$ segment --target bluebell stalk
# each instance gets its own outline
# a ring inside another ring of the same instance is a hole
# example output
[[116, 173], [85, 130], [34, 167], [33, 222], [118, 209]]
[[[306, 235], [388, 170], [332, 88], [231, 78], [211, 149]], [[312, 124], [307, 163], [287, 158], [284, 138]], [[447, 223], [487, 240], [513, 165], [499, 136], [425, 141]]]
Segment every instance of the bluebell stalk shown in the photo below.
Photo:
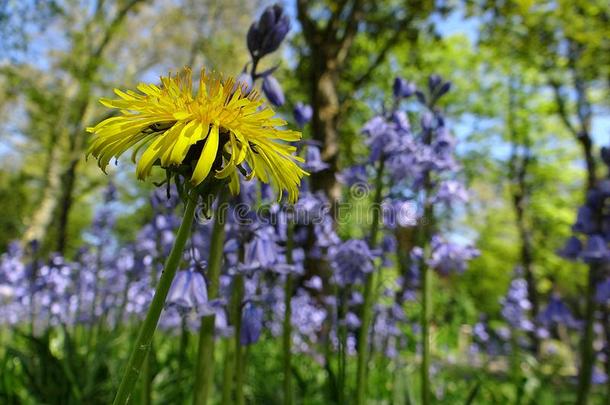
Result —
[[[291, 345], [292, 333], [291, 317], [292, 315], [291, 304], [293, 289], [293, 280], [291, 272], [287, 272], [284, 290], [284, 307], [285, 305], [282, 335], [283, 355], [283, 382], [284, 404], [288, 405], [292, 405], [293, 401], [292, 380], [292, 368], [291, 363], [292, 349]], [[288, 220], [287, 229], [286, 262], [290, 265], [294, 264], [293, 257], [294, 231], [294, 224], [292, 220]]]
[[[215, 314], [202, 316], [199, 337], [198, 353], [195, 374], [195, 385], [194, 390], [193, 405], [206, 405], [213, 385], [214, 365], [214, 348], [215, 344], [214, 340]], [[208, 299], [213, 300], [217, 298], [219, 294], [219, 280], [222, 263], [223, 247], [225, 236], [227, 190], [221, 190], [218, 197], [211, 238], [207, 272], [208, 282]]]
[[[372, 316], [373, 296], [373, 285], [374, 287], [373, 273], [365, 275], [361, 320], [362, 324], [359, 330], [358, 341], [357, 369], [356, 388], [356, 405], [364, 405], [366, 402], [367, 368], [369, 352], [368, 342], [370, 325]], [[382, 199], [383, 183], [383, 179], [385, 160], [381, 158], [378, 164], [375, 183], [375, 193], [373, 203], [375, 208], [380, 207]], [[376, 248], [381, 218], [381, 211], [374, 208], [369, 240], [371, 248]]]

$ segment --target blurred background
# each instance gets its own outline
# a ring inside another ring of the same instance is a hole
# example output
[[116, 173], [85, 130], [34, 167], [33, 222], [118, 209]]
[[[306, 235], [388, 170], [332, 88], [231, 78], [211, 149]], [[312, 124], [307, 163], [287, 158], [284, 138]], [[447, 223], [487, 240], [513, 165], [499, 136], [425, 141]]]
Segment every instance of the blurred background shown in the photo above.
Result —
[[[604, 0], [342, 1], [282, 1], [292, 29], [279, 51], [262, 60], [260, 70], [279, 65], [275, 73], [287, 102], [276, 110], [295, 126], [291, 113], [298, 102], [313, 106], [313, 119], [303, 130], [305, 139], [317, 141], [328, 168], [313, 175], [310, 186], [336, 199], [342, 195], [336, 173], [368, 158], [369, 152], [360, 132], [363, 125], [390, 102], [394, 76], [399, 76], [424, 88], [433, 73], [453, 83], [441, 105], [459, 143], [456, 153], [462, 168], [460, 179], [470, 190], [469, 201], [454, 208], [448, 231], [459, 242], [474, 244], [480, 253], [463, 273], [445, 277], [433, 295], [437, 368], [435, 397], [439, 403], [463, 403], [476, 391], [475, 403], [572, 403], [576, 371], [581, 320], [586, 318], [587, 265], [566, 260], [557, 254], [572, 233], [572, 226], [588, 189], [608, 172], [599, 152], [610, 140], [610, 8]], [[122, 159], [103, 176], [94, 159], [84, 159], [89, 135], [84, 129], [111, 115], [97, 100], [112, 95], [112, 88], [134, 88], [140, 81], [156, 83], [159, 77], [188, 65], [238, 76], [250, 59], [245, 39], [250, 25], [271, 2], [251, 0], [22, 0], [0, 0], [0, 251], [7, 269], [19, 248], [23, 267], [35, 263], [43, 268], [60, 268], [66, 263], [101, 259], [85, 258], [84, 247], [113, 246], [120, 249], [142, 239], [142, 229], [157, 221], [155, 204], [150, 204], [151, 184], [136, 181], [129, 158]], [[30, 328], [34, 322], [1, 307], [14, 292], [0, 292], [0, 403], [109, 403], [136, 328], [126, 328], [108, 339], [90, 338], [91, 327], [70, 330], [63, 322]], [[501, 353], [502, 327], [511, 326], [502, 310], [514, 279], [525, 280], [531, 320], [549, 315], [548, 335], [531, 337], [542, 347], [521, 354], [520, 394], [506, 372], [510, 367], [495, 357]], [[153, 399], [154, 403], [183, 403], [188, 395], [188, 380], [179, 388], [173, 382], [192, 372], [193, 364], [180, 362], [180, 350], [194, 350], [196, 332], [180, 335], [180, 325], [162, 332], [176, 344], [158, 343]], [[279, 351], [273, 339], [264, 339], [249, 350], [247, 399], [251, 403], [281, 403], [274, 393], [281, 385]], [[332, 403], [324, 362], [312, 354], [300, 365], [296, 384], [302, 403]], [[608, 344], [604, 334], [609, 305], [601, 305], [595, 340], [596, 357], [592, 403], [607, 403]], [[371, 403], [409, 403], [405, 388], [392, 383], [393, 368], [379, 359], [371, 373]], [[347, 223], [337, 229], [342, 240], [364, 234], [358, 223]], [[402, 230], [397, 237], [402, 249], [408, 249], [409, 232]], [[41, 303], [37, 313], [64, 311]], [[15, 270], [6, 270], [0, 279], [1, 286]], [[559, 311], [548, 310], [549, 303], [562, 305]]]

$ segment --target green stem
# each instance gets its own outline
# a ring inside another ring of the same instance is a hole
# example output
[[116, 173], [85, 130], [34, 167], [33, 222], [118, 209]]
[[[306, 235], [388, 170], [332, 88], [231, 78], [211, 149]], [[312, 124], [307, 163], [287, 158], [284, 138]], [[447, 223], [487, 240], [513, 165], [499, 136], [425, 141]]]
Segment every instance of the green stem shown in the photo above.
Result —
[[[198, 354], [198, 358], [196, 366], [194, 394], [193, 401], [193, 405], [207, 405], [208, 399], [213, 382], [214, 362], [214, 339], [215, 315], [210, 315], [202, 317], [199, 336]], [[219, 280], [221, 268], [225, 233], [226, 199], [226, 190], [221, 191], [218, 199], [218, 203], [215, 215], [211, 239], [207, 273], [208, 277], [208, 299], [211, 300], [218, 298], [219, 288]]]
[[[361, 318], [361, 326], [359, 330], [358, 341], [357, 368], [356, 393], [356, 405], [364, 405], [366, 401], [367, 376], [368, 358], [368, 341], [370, 324], [372, 319], [373, 293], [373, 274], [366, 274], [365, 284], [363, 294], [363, 302]], [[377, 244], [381, 214], [381, 203], [383, 187], [383, 182], [384, 160], [380, 159], [375, 184], [375, 191], [373, 211], [373, 215], [370, 234], [370, 247], [375, 248]]]
[[159, 320], [166, 298], [182, 256], [183, 251], [189, 236], [193, 221], [198, 198], [190, 197], [187, 201], [184, 215], [173, 246], [169, 256], [166, 261], [165, 266], [146, 316], [140, 330], [126, 368], [113, 404], [116, 405], [123, 405], [128, 402], [135, 388], [137, 380], [150, 348], [151, 342]]
[[232, 350], [231, 339], [227, 338], [228, 339], [224, 339], [224, 356], [225, 354], [224, 363], [223, 379], [222, 388], [222, 404], [228, 404], [232, 402], [233, 377], [234, 365], [234, 358]]
[[235, 276], [234, 284], [234, 300], [233, 304], [234, 308], [234, 323], [235, 327], [234, 340], [235, 364], [235, 395], [236, 399], [235, 403], [238, 405], [244, 405], [244, 400], [243, 387], [244, 379], [243, 366], [244, 368], [243, 355], [243, 349], [241, 343], [242, 311], [242, 303], [244, 291], [244, 282], [243, 275], [239, 274]]
[[337, 380], [338, 396], [338, 403], [341, 405], [346, 403], [345, 391], [346, 387], [346, 362], [347, 330], [347, 325], [345, 324], [345, 320], [347, 309], [347, 301], [345, 288], [340, 288], [340, 291], [336, 291], [336, 295], [339, 299], [337, 312], [338, 330], [338, 342], [339, 346], [338, 353], [338, 376]]
[[577, 405], [587, 405], [590, 391], [593, 366], [595, 355], [593, 345], [593, 339], [594, 335], [593, 331], [594, 317], [596, 303], [594, 299], [595, 291], [595, 277], [596, 269], [595, 265], [591, 265], [588, 272], [588, 280], [586, 296], [585, 325], [584, 334], [581, 343], [581, 350], [580, 369], [578, 385]]
[[148, 353], [144, 362], [143, 370], [142, 385], [142, 392], [141, 405], [150, 405], [152, 402], [152, 366], [154, 355], [154, 350], [151, 342], [151, 348]]
[[[283, 334], [282, 338], [283, 348], [283, 383], [284, 405], [292, 405], [293, 401], [292, 384], [292, 377], [291, 356], [292, 352], [291, 347], [292, 326], [291, 321], [291, 302], [293, 286], [293, 279], [291, 274], [287, 274], [285, 282], [284, 298], [285, 310], [283, 324]], [[293, 264], [293, 257], [292, 255], [294, 239], [294, 225], [291, 220], [288, 224], [287, 233], [286, 259], [288, 264]]]
[[430, 377], [429, 373], [430, 367], [430, 339], [429, 326], [431, 319], [431, 279], [432, 273], [430, 268], [424, 263], [422, 266], [421, 282], [422, 286], [422, 310], [421, 321], [422, 343], [421, 385], [422, 405], [426, 405], [430, 404]]

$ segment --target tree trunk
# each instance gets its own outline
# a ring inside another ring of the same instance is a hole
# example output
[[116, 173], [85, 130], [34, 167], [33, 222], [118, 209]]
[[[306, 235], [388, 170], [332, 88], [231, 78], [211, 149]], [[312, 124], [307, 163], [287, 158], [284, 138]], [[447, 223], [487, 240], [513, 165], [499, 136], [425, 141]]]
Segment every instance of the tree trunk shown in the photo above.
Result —
[[320, 57], [329, 51], [323, 48], [318, 52], [313, 52], [314, 56], [311, 74], [311, 92], [310, 99], [312, 103], [313, 114], [312, 121], [312, 129], [313, 139], [321, 143], [321, 154], [324, 161], [330, 165], [326, 170], [311, 174], [311, 186], [314, 191], [323, 190], [333, 203], [340, 198], [340, 188], [335, 176], [338, 169], [338, 157], [339, 149], [337, 125], [339, 116], [339, 99], [337, 91], [338, 74], [328, 66], [337, 64], [333, 61]]
[[48, 163], [46, 166], [46, 175], [41, 199], [36, 209], [30, 218], [30, 222], [25, 230], [21, 239], [22, 244], [24, 245], [31, 241], [37, 241], [42, 242], [52, 222], [60, 191], [61, 179], [61, 173], [60, 144], [57, 134], [51, 136], [49, 148]]

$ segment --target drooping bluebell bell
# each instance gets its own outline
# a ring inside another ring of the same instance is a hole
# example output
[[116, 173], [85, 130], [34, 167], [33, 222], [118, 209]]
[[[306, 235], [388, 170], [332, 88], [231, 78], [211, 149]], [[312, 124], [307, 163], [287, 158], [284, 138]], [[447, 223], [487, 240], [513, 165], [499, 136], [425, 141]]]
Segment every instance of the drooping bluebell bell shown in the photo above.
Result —
[[197, 269], [188, 269], [190, 270], [179, 271], [176, 275], [172, 283], [166, 302], [166, 306], [175, 306], [179, 311], [184, 313], [190, 311], [198, 312], [207, 301], [207, 289], [204, 277]]
[[263, 325], [263, 309], [248, 301], [244, 306], [242, 313], [242, 322], [240, 334], [240, 341], [242, 345], [250, 345], [256, 343], [260, 337]]
[[382, 205], [383, 221], [384, 226], [390, 229], [394, 229], [398, 227], [409, 227], [417, 225], [419, 215], [415, 201], [409, 200], [402, 200], [392, 199], [390, 200], [385, 200]]
[[442, 182], [441, 182], [436, 193], [432, 198], [433, 203], [441, 202], [449, 205], [456, 202], [464, 202], [468, 201], [469, 196], [467, 191], [465, 187], [461, 182], [454, 180], [447, 180]]
[[336, 177], [338, 181], [347, 186], [351, 187], [356, 184], [362, 184], [368, 182], [368, 177], [366, 167], [362, 165], [355, 165], [347, 168], [337, 173]]
[[250, 92], [250, 91], [253, 87], [253, 80], [251, 74], [244, 71], [236, 78], [236, 86], [240, 86], [242, 93], [246, 94]]
[[432, 237], [431, 246], [432, 252], [427, 264], [441, 274], [446, 275], [452, 272], [462, 273], [466, 268], [467, 262], [473, 259], [479, 255], [478, 250], [471, 246], [465, 246], [450, 242], [445, 240], [438, 235]]
[[278, 49], [281, 43], [290, 29], [290, 20], [284, 11], [281, 5], [276, 4], [265, 9], [258, 21], [253, 23], [250, 28], [247, 35], [247, 42], [248, 48], [253, 58], [260, 58]]
[[313, 115], [313, 110], [310, 105], [301, 103], [302, 102], [297, 102], [294, 107], [293, 114], [295, 120], [300, 127], [302, 127], [306, 124], [312, 119]]
[[557, 252], [559, 256], [570, 260], [574, 260], [578, 259], [583, 248], [581, 240], [575, 236], [571, 236], [566, 242], [564, 246], [560, 249]]
[[285, 102], [285, 97], [281, 86], [279, 82], [271, 75], [266, 75], [263, 80], [262, 90], [268, 100], [272, 104], [276, 106], [282, 106]]
[[311, 173], [316, 173], [326, 169], [330, 166], [323, 161], [321, 157], [320, 148], [316, 145], [311, 144], [306, 147], [306, 152], [305, 163], [302, 168]]
[[563, 302], [558, 294], [552, 294], [546, 307], [539, 315], [539, 320], [545, 327], [549, 327], [553, 325], [564, 325], [568, 327], [576, 328], [579, 327], [579, 323], [573, 316], [567, 305]]
[[527, 283], [524, 279], [518, 276], [511, 281], [508, 291], [505, 297], [501, 300], [502, 308], [501, 312], [503, 317], [512, 328], [525, 331], [530, 331], [534, 329], [534, 324], [529, 318], [529, 312], [531, 308], [531, 303], [528, 298]]
[[572, 228], [572, 231], [582, 233], [587, 235], [592, 234], [596, 231], [597, 226], [595, 222], [595, 214], [593, 209], [589, 205], [585, 205], [579, 208], [576, 221]]
[[596, 293], [595, 298], [597, 302], [602, 303], [610, 303], [610, 278], [606, 278], [606, 279], [599, 283], [596, 289]]
[[598, 263], [606, 261], [610, 258], [610, 253], [608, 250], [606, 242], [602, 235], [591, 235], [588, 239], [587, 243], [585, 247], [580, 254], [580, 258], [584, 261], [588, 263]]
[[363, 281], [366, 274], [373, 272], [374, 268], [373, 262], [374, 257], [368, 245], [364, 240], [353, 239], [342, 243], [332, 249], [329, 253], [333, 270], [333, 280], [340, 286], [352, 285]]

